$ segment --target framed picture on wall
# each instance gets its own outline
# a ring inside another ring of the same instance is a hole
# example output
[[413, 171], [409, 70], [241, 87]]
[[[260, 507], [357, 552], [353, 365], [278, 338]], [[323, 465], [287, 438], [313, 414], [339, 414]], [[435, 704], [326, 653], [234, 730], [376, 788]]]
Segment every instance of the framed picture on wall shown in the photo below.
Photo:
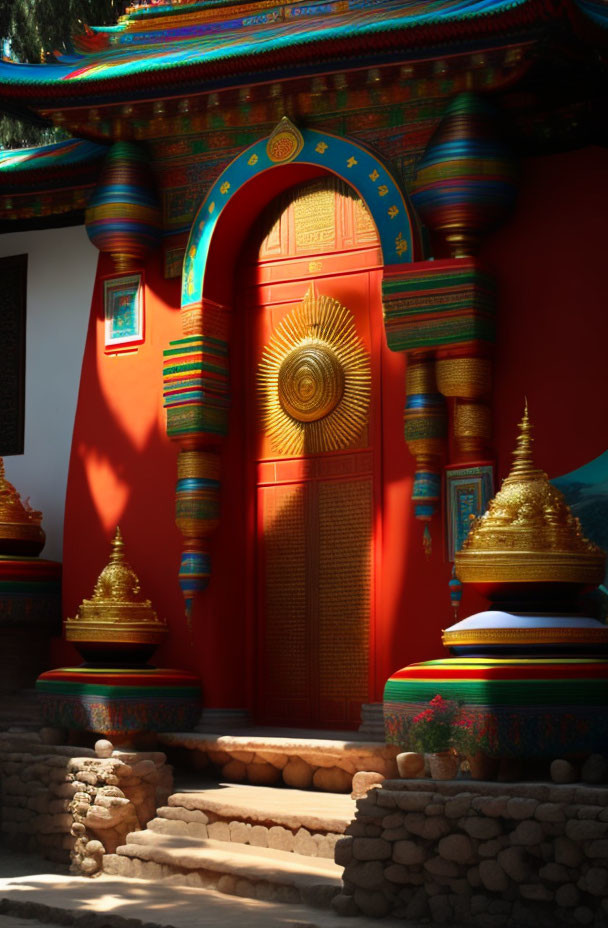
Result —
[[453, 563], [455, 553], [460, 549], [470, 529], [471, 517], [483, 514], [494, 494], [494, 468], [492, 464], [483, 464], [467, 467], [446, 469], [446, 493], [445, 497], [446, 517], [446, 535], [447, 559]]
[[144, 315], [142, 274], [105, 279], [104, 284], [105, 351], [110, 352], [139, 344], [144, 341]]

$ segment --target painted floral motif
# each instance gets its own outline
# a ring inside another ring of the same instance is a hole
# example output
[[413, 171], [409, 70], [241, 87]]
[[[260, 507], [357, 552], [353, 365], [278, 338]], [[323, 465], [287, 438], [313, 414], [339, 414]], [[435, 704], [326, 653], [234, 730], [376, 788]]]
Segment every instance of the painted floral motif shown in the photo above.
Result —
[[99, 697], [41, 694], [43, 706], [43, 715], [46, 723], [54, 726], [100, 733], [150, 731], [170, 731], [189, 730], [196, 724], [200, 710], [200, 704], [196, 699], [182, 698], [150, 698], [104, 699]]

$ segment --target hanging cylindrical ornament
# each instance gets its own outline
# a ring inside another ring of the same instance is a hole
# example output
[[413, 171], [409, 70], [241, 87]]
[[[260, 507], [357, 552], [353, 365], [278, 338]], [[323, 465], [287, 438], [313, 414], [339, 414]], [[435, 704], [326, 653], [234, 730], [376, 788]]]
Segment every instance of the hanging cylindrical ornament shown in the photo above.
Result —
[[454, 434], [458, 448], [459, 458], [463, 460], [484, 460], [489, 456], [492, 437], [492, 422], [491, 409], [483, 402], [456, 401], [454, 417]]
[[454, 614], [455, 621], [456, 619], [457, 621], [460, 604], [462, 597], [462, 583], [456, 576], [454, 566], [452, 569], [452, 575], [449, 583], [450, 601]]
[[472, 356], [454, 357], [448, 355], [437, 359], [436, 366], [438, 388], [444, 396], [456, 399], [453, 424], [456, 458], [461, 463], [473, 461], [479, 462], [484, 460], [489, 456], [492, 437], [492, 420], [490, 408], [486, 402], [492, 383], [492, 365], [489, 358]]
[[186, 606], [186, 614], [190, 616], [194, 600], [206, 589], [211, 575], [211, 560], [209, 538], [219, 522], [220, 460], [217, 450], [227, 430], [229, 395], [227, 324], [228, 310], [204, 298], [194, 303], [185, 317], [188, 324], [186, 337], [171, 342], [164, 354], [164, 404], [167, 410], [167, 435], [180, 446], [176, 495], [176, 523], [182, 535], [182, 557], [179, 580]]
[[445, 400], [436, 388], [435, 365], [433, 359], [409, 357], [406, 375], [406, 403], [404, 417], [404, 435], [409, 448], [417, 463], [412, 496], [416, 518], [425, 523], [424, 542], [426, 551], [430, 554], [431, 540], [429, 524], [435, 513], [441, 497], [441, 464], [447, 433], [447, 418]]
[[193, 602], [196, 596], [206, 589], [211, 573], [211, 560], [206, 541], [201, 539], [186, 539], [183, 546], [178, 578], [185, 604], [186, 614], [190, 618]]
[[497, 223], [514, 201], [516, 190], [516, 170], [507, 148], [500, 139], [494, 110], [485, 100], [473, 93], [465, 92], [455, 97], [448, 106], [442, 119], [430, 140], [419, 164], [412, 194], [412, 199], [423, 220], [431, 230], [438, 232], [443, 236], [455, 258], [473, 255], [477, 248], [479, 235]]
[[489, 358], [483, 357], [467, 356], [463, 357], [438, 357], [436, 363], [436, 374], [438, 390], [446, 397], [456, 397], [464, 399], [478, 399], [490, 392], [492, 383], [492, 363]]
[[141, 265], [149, 251], [157, 247], [160, 241], [162, 219], [153, 179], [145, 152], [140, 145], [132, 142], [120, 141], [112, 145], [106, 157], [98, 183], [93, 193], [85, 214], [85, 224], [90, 241], [101, 251], [112, 254], [117, 270], [124, 271]]
[[178, 477], [176, 489], [176, 523], [184, 540], [179, 576], [180, 585], [186, 604], [186, 612], [190, 614], [193, 598], [207, 587], [211, 571], [208, 539], [219, 523], [220, 463], [218, 455], [211, 451], [183, 450], [178, 457]]

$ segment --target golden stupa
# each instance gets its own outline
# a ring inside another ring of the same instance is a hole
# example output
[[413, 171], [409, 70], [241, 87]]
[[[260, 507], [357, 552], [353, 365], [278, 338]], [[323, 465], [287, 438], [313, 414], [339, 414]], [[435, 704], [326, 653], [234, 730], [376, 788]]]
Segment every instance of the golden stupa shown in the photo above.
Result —
[[112, 552], [108, 563], [99, 576], [91, 600], [84, 599], [76, 616], [66, 620], [66, 639], [74, 643], [85, 657], [94, 657], [118, 655], [133, 657], [134, 652], [141, 658], [149, 656], [167, 633], [166, 623], [158, 618], [149, 601], [142, 596], [138, 577], [126, 560], [122, 535], [118, 526], [112, 544]]
[[511, 471], [484, 514], [473, 521], [467, 538], [455, 558], [456, 575], [463, 582], [496, 584], [501, 583], [541, 583], [598, 584], [603, 581], [605, 556], [603, 551], [583, 536], [579, 520], [571, 512], [562, 493], [551, 484], [546, 474], [533, 464], [531, 426], [526, 403]]
[[41, 526], [42, 513], [32, 509], [21, 501], [20, 495], [12, 484], [6, 479], [3, 459], [0, 456], [0, 555], [38, 555], [45, 544], [45, 534]]

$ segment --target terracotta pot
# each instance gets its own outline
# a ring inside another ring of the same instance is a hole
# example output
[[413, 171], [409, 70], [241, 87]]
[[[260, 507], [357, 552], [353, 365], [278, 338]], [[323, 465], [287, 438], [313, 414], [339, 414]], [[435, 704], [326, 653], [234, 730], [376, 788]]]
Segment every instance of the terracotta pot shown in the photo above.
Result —
[[428, 755], [431, 779], [445, 780], [454, 779], [458, 773], [460, 762], [459, 757], [452, 751], [447, 750], [439, 753], [432, 753]]
[[479, 752], [474, 755], [467, 755], [467, 760], [470, 769], [471, 777], [476, 780], [495, 780], [498, 770], [498, 760], [490, 757], [482, 752]]

